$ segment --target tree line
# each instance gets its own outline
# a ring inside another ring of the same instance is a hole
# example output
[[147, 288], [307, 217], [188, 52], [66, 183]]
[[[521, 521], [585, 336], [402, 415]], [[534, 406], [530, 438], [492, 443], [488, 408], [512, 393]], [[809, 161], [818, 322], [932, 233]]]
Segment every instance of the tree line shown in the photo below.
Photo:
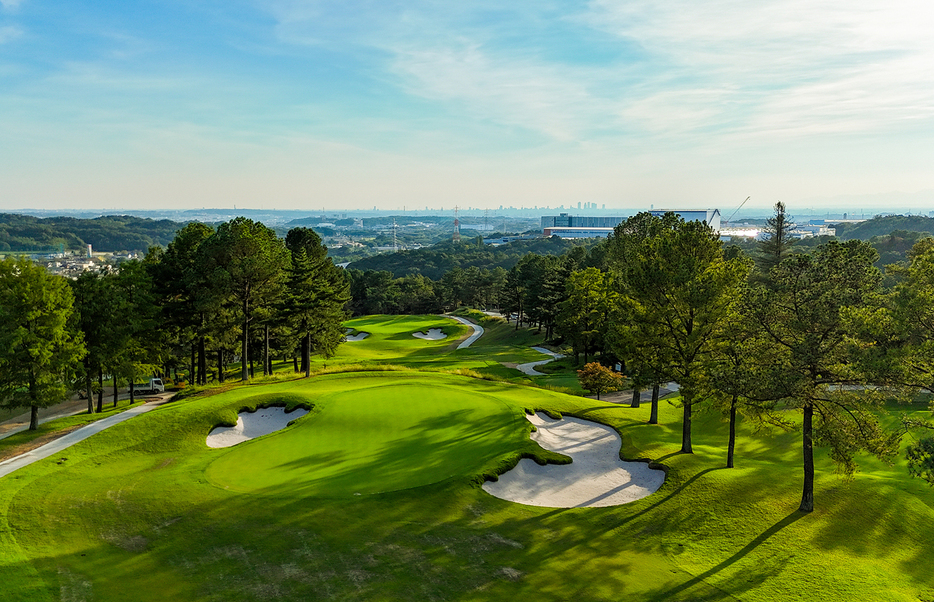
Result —
[[240, 379], [250, 380], [258, 363], [263, 374], [271, 374], [273, 358], [292, 358], [295, 370], [309, 374], [311, 354], [332, 355], [342, 337], [350, 286], [341, 269], [333, 265], [317, 233], [307, 228], [293, 228], [283, 240], [262, 223], [239, 217], [215, 228], [193, 221], [180, 230], [166, 248], [153, 247], [142, 260], [127, 261], [114, 273], [86, 273], [72, 281], [51, 274], [24, 258], [0, 261], [0, 403], [6, 407], [31, 407], [31, 429], [38, 428], [37, 409], [59, 403], [71, 388], [82, 388], [88, 400], [88, 412], [94, 412], [93, 393], [97, 391], [97, 412], [102, 412], [105, 374], [112, 378], [115, 405], [120, 382], [127, 383], [133, 400], [136, 380], [155, 374], [166, 375], [187, 369], [192, 382], [205, 385], [211, 377], [223, 382], [228, 364], [235, 360], [241, 364]]

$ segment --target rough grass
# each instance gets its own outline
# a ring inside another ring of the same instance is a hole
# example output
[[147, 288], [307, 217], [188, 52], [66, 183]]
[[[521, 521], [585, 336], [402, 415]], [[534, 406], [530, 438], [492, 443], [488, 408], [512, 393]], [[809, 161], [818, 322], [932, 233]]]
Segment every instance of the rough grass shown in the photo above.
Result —
[[[64, 466], [47, 459], [0, 480], [0, 578], [4, 600], [125, 600], [130, 591], [134, 600], [512, 600], [830, 600], [933, 600], [934, 491], [907, 476], [903, 459], [891, 467], [867, 457], [853, 479], [837, 478], [825, 453], [817, 453], [816, 512], [797, 514], [801, 478], [799, 433], [755, 434], [747, 424], [740, 425], [736, 469], [724, 469], [726, 427], [721, 415], [699, 412], [695, 422], [695, 455], [680, 455], [680, 409], [662, 401], [660, 425], [647, 426], [648, 403], [637, 409], [511, 384], [411, 369], [422, 367], [480, 372], [475, 355], [440, 347], [436, 362], [420, 363], [402, 347], [398, 361], [408, 369], [319, 375], [313, 378], [233, 387], [219, 394], [192, 396], [121, 424], [70, 449]], [[667, 481], [656, 494], [627, 506], [595, 509], [552, 509], [521, 506], [490, 497], [478, 487], [483, 476], [503, 471], [524, 455], [547, 456], [526, 438], [530, 427], [521, 414], [534, 408], [609, 423], [623, 436], [622, 457], [651, 459], [667, 466]], [[244, 462], [263, 462], [262, 456], [294, 445], [284, 439], [305, 432], [308, 450], [298, 449], [306, 486], [264, 481], [261, 489], [242, 494], [212, 483], [209, 477], [226, 451], [206, 449], [203, 438], [222, 416], [267, 395], [293, 394], [315, 405], [315, 413], [282, 432], [243, 445]], [[500, 415], [479, 401], [478, 417], [453, 428], [447, 410], [465, 405], [470, 394], [500, 400], [509, 425], [487, 424]], [[379, 483], [393, 476], [381, 459], [413, 475], [413, 488], [386, 491]], [[343, 493], [351, 481], [372, 485], [369, 493], [328, 496], [326, 483], [344, 478]], [[456, 467], [447, 478], [419, 486], [419, 473], [448, 465]], [[327, 416], [361, 389], [372, 391], [366, 404]], [[527, 338], [510, 351], [505, 335], [491, 343], [504, 356], [522, 356]], [[429, 391], [434, 381], [443, 392], [415, 403], [405, 383]], [[462, 448], [449, 442], [482, 426], [490, 430]], [[365, 418], [367, 404], [383, 417], [384, 433]], [[366, 459], [347, 457], [370, 443], [357, 441], [358, 436], [373, 442]], [[473, 443], [491, 452], [486, 460], [467, 453]], [[922, 403], [891, 411], [928, 414]]]

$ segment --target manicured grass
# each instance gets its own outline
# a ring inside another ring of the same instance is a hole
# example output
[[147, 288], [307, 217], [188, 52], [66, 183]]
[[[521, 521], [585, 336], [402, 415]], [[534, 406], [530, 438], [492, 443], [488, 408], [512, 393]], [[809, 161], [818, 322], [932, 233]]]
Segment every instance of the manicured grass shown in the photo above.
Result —
[[206, 474], [212, 483], [232, 490], [271, 493], [283, 489], [309, 496], [344, 497], [406, 489], [440, 481], [455, 476], [469, 477], [477, 474], [491, 461], [523, 445], [524, 433], [514, 408], [471, 382], [439, 376], [399, 375], [391, 379], [384, 376], [355, 379], [349, 390], [343, 378], [322, 378], [314, 390], [314, 413], [300, 420], [295, 427], [280, 435], [236, 446], [209, 465]]
[[[736, 469], [724, 469], [726, 426], [720, 414], [699, 412], [695, 420], [694, 455], [680, 455], [680, 409], [662, 401], [660, 426], [647, 425], [648, 403], [637, 409], [512, 384], [410, 370], [335, 374], [257, 385], [235, 386], [215, 395], [189, 397], [125, 422], [68, 450], [66, 464], [45, 460], [0, 480], [0, 581], [3, 600], [513, 600], [829, 600], [934, 600], [934, 491], [907, 476], [903, 459], [890, 466], [866, 457], [853, 479], [837, 478], [825, 453], [817, 453], [816, 512], [797, 514], [801, 479], [799, 433], [756, 433], [746, 424], [740, 424]], [[544, 408], [610, 424], [622, 434], [624, 458], [651, 458], [668, 466], [667, 483], [654, 495], [629, 505], [597, 509], [555, 509], [521, 506], [491, 497], [479, 488], [479, 476], [507, 468], [522, 455], [557, 458], [536, 449], [521, 413], [528, 408]], [[236, 410], [260, 403], [313, 404], [313, 412], [284, 431], [226, 450], [207, 449], [203, 439], [214, 425], [234, 421]], [[389, 335], [383, 344], [414, 367], [474, 367], [479, 358], [442, 344], [421, 358]], [[526, 338], [510, 351], [506, 335], [490, 344], [504, 356], [525, 354]], [[921, 405], [892, 410], [927, 414]]]

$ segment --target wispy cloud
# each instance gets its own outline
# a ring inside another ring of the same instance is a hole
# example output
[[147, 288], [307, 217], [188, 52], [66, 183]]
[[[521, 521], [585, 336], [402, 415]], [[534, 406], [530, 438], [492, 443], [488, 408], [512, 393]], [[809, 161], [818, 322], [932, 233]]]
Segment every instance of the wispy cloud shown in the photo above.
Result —
[[[662, 3], [649, 0], [597, 0], [559, 13], [558, 6], [505, 2], [438, 7], [437, 2], [377, 3], [362, 0], [348, 5], [323, 1], [283, 0], [272, 4], [284, 42], [371, 50], [384, 75], [409, 94], [448, 105], [453, 113], [532, 130], [558, 140], [576, 140], [609, 134], [690, 137], [718, 132], [725, 136], [789, 136], [839, 132], [870, 132], [934, 115], [934, 46], [929, 42], [934, 16], [926, 3], [917, 0], [885, 6], [871, 0], [770, 0], [752, 4], [738, 0], [678, 0]], [[609, 59], [574, 64], [554, 57], [565, 45], [576, 45], [578, 54], [599, 56], [603, 50], [593, 40], [610, 35], [619, 51]], [[544, 24], [584, 28], [541, 44], [537, 36]]]
[[14, 26], [2, 26], [0, 29], [0, 44], [7, 43], [16, 39], [22, 36], [23, 32], [21, 28]]
[[3, 9], [10, 10], [16, 9], [22, 2], [22, 0], [0, 0], [0, 5]]
[[852, 2], [800, 0], [775, 0], [753, 4], [731, 0], [702, 2], [678, 1], [662, 3], [641, 1], [621, 2], [595, 0], [584, 18], [587, 24], [643, 46], [662, 70], [654, 85], [678, 91], [684, 100], [677, 104], [690, 112], [710, 106], [708, 94], [694, 94], [712, 87], [723, 91], [715, 105], [745, 114], [739, 127], [746, 132], [780, 132], [785, 135], [796, 133], [872, 131], [889, 127], [907, 119], [927, 119], [934, 116], [934, 44], [930, 44], [930, 32], [934, 24], [934, 13], [926, 3], [916, 1], [883, 5], [877, 2]]

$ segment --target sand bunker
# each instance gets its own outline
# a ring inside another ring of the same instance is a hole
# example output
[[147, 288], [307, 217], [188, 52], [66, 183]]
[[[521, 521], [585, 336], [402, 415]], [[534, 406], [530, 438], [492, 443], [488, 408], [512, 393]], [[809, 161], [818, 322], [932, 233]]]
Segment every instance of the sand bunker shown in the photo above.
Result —
[[345, 335], [345, 342], [356, 342], [361, 341], [367, 337], [368, 337], [370, 333], [364, 332], [359, 332], [354, 335]]
[[656, 491], [664, 481], [664, 471], [649, 468], [646, 462], [623, 462], [618, 458], [622, 440], [612, 428], [593, 422], [570, 417], [555, 421], [542, 414], [526, 417], [539, 429], [530, 436], [543, 447], [571, 457], [574, 463], [568, 465], [551, 465], [541, 466], [531, 459], [522, 459], [515, 468], [499, 476], [499, 481], [483, 483], [483, 489], [496, 497], [527, 505], [564, 508], [579, 507], [601, 507], [625, 504], [647, 496]]
[[270, 408], [262, 408], [253, 413], [245, 412], [239, 413], [236, 427], [217, 427], [211, 431], [206, 440], [207, 447], [220, 448], [229, 447], [245, 441], [265, 435], [284, 429], [288, 423], [305, 415], [309, 411], [302, 409], [297, 409], [287, 414], [283, 407], [274, 407]]
[[440, 328], [433, 328], [425, 332], [415, 332], [412, 336], [420, 339], [431, 340], [442, 340], [448, 337]]

